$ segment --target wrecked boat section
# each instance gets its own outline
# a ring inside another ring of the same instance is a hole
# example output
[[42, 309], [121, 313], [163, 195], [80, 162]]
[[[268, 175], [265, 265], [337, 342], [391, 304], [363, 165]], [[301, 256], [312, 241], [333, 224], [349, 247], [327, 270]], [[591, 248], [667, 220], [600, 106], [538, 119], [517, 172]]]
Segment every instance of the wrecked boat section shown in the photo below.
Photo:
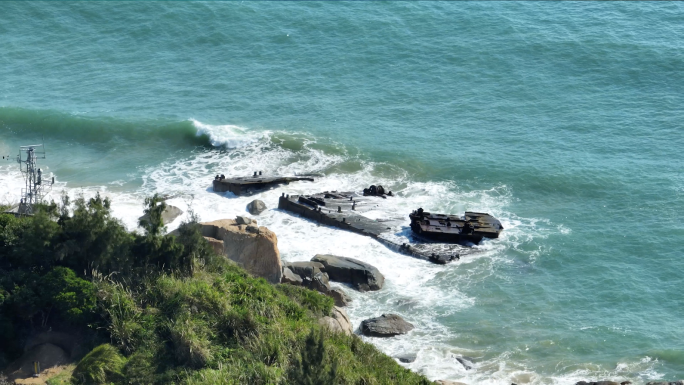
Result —
[[278, 208], [299, 215], [321, 224], [338, 228], [373, 238], [395, 251], [406, 255], [440, 264], [445, 264], [468, 252], [466, 248], [458, 245], [418, 244], [402, 241], [401, 234], [407, 235], [404, 227], [406, 223], [403, 218], [382, 220], [370, 219], [360, 213], [372, 210], [381, 205], [386, 194], [383, 193], [380, 199], [376, 189], [376, 195], [360, 196], [353, 192], [340, 192], [334, 191], [308, 195], [282, 195], [279, 199]]
[[484, 238], [498, 238], [499, 234], [504, 229], [499, 220], [486, 213], [470, 212], [466, 212], [463, 217], [452, 215], [429, 213], [420, 208], [411, 213], [409, 217], [411, 220], [411, 228], [413, 232], [422, 237], [441, 242], [456, 243], [471, 242], [477, 244]]
[[306, 176], [285, 177], [279, 176], [262, 176], [262, 172], [254, 172], [254, 175], [250, 177], [235, 177], [227, 178], [223, 175], [217, 175], [213, 182], [213, 192], [224, 192], [229, 191], [237, 195], [249, 195], [276, 187], [279, 185], [297, 181], [309, 181], [313, 182], [314, 178]]

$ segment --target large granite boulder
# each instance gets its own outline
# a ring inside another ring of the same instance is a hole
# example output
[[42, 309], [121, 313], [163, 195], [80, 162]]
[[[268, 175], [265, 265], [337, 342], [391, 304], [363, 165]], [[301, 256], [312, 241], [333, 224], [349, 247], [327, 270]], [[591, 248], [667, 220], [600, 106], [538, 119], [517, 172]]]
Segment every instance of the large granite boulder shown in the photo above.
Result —
[[334, 332], [338, 332], [348, 334], [346, 335], [351, 335], [353, 331], [352, 325], [345, 310], [342, 308], [335, 306], [333, 308], [331, 316], [326, 316], [319, 319], [319, 324], [320, 324]]
[[414, 329], [413, 325], [407, 322], [400, 316], [393, 314], [383, 314], [382, 316], [365, 320], [361, 324], [361, 331], [365, 336], [380, 337], [390, 337], [402, 334], [405, 334]]
[[[246, 220], [241, 220], [242, 224], [238, 224], [236, 220], [228, 219], [223, 219], [201, 224], [202, 235], [206, 238], [212, 238], [223, 242], [222, 254], [234, 261], [255, 276], [264, 278], [272, 283], [280, 283], [283, 271], [275, 233], [264, 227], [255, 227], [256, 221], [251, 220], [249, 224], [244, 224]], [[219, 243], [211, 241], [213, 246]]]
[[248, 204], [247, 207], [248, 212], [253, 215], [258, 215], [267, 209], [267, 207], [263, 201], [259, 200], [254, 200]]
[[284, 266], [290, 269], [293, 273], [299, 275], [302, 279], [307, 278], [312, 279], [316, 273], [323, 272], [324, 268], [323, 264], [315, 262], [301, 261], [303, 262], [285, 262]]
[[286, 284], [290, 284], [296, 286], [301, 286], [303, 281], [302, 278], [298, 275], [293, 273], [289, 268], [285, 267], [283, 269], [283, 274], [281, 278], [281, 283]]
[[[166, 205], [165, 209], [162, 213], [162, 221], [164, 225], [166, 225], [172, 222], [181, 215], [184, 213], [180, 208], [170, 205]], [[143, 220], [147, 222], [149, 218], [149, 214], [145, 214], [138, 219], [141, 221]]]
[[331, 280], [350, 284], [356, 289], [360, 291], [380, 290], [384, 283], [384, 276], [374, 266], [355, 259], [330, 255], [322, 255], [318, 254], [310, 261], [322, 263], [325, 271]]

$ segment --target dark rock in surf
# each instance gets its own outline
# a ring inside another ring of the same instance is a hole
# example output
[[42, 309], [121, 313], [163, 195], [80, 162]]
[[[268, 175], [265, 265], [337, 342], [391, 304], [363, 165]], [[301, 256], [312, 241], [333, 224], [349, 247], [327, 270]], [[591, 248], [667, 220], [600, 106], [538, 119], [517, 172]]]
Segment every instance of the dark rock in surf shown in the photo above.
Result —
[[417, 358], [417, 354], [415, 353], [406, 353], [395, 356], [394, 358], [398, 359], [400, 362], [405, 363], [410, 363], [414, 362]]
[[472, 360], [470, 360], [465, 357], [456, 357], [456, 360], [467, 370], [473, 369], [472, 368], [472, 364], [473, 366]]
[[311, 261], [323, 264], [325, 272], [327, 273], [331, 280], [350, 284], [356, 289], [363, 292], [368, 291], [380, 290], [384, 283], [384, 276], [380, 273], [378, 269], [371, 265], [355, 259], [329, 255], [316, 255]]
[[248, 204], [247, 207], [248, 212], [253, 215], [258, 215], [260, 214], [267, 209], [267, 207], [263, 201], [259, 200], [254, 200]]
[[405, 334], [414, 329], [414, 326], [406, 321], [401, 317], [395, 314], [383, 314], [382, 316], [365, 320], [361, 324], [361, 331], [364, 335], [374, 337], [390, 337], [402, 334]]

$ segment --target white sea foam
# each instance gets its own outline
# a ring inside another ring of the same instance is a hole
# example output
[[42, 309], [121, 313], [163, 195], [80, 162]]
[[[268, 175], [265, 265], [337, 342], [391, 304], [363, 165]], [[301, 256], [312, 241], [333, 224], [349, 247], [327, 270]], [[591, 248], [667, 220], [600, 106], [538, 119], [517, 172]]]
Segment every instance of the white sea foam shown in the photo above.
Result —
[[[193, 120], [199, 132], [209, 135], [213, 144], [237, 148], [228, 152], [220, 150], [202, 151], [183, 159], [174, 159], [144, 170], [142, 187], [138, 190], [115, 194], [105, 186], [82, 189], [72, 189], [62, 186], [72, 196], [82, 194], [87, 198], [98, 192], [112, 199], [113, 214], [122, 220], [129, 229], [136, 229], [144, 197], [156, 193], [176, 196], [167, 202], [182, 209], [187, 213], [169, 225], [169, 230], [176, 228], [191, 209], [206, 221], [246, 214], [246, 205], [253, 199], [262, 199], [270, 209], [258, 216], [259, 224], [267, 226], [278, 235], [278, 245], [284, 261], [310, 260], [317, 253], [329, 253], [360, 259], [378, 267], [386, 278], [384, 290], [362, 293], [346, 288], [353, 301], [347, 309], [352, 323], [358, 326], [363, 319], [386, 313], [396, 313], [418, 326], [412, 333], [391, 339], [361, 338], [374, 344], [390, 356], [411, 351], [418, 353], [416, 361], [405, 366], [435, 379], [451, 379], [473, 384], [545, 383], [549, 381], [565, 384], [566, 380], [543, 378], [511, 360], [509, 351], [492, 359], [476, 363], [473, 369], [467, 371], [455, 358], [462, 356], [482, 357], [484, 352], [467, 350], [449, 344], [459, 332], [439, 321], [446, 316], [473, 306], [478, 301], [461, 290], [493, 275], [493, 264], [511, 262], [502, 257], [504, 250], [514, 248], [534, 237], [544, 237], [559, 230], [547, 221], [521, 218], [505, 210], [512, 195], [504, 185], [481, 191], [462, 191], [455, 182], [415, 182], [404, 172], [390, 179], [376, 170], [386, 165], [360, 161], [361, 169], [350, 173], [327, 172], [349, 159], [344, 155], [330, 155], [311, 147], [314, 142], [304, 141], [303, 150], [293, 151], [274, 144], [269, 135], [252, 135], [234, 126], [210, 126]], [[278, 210], [277, 204], [280, 193], [297, 194], [330, 190], [357, 191], [371, 184], [380, 184], [394, 191], [395, 197], [384, 201], [376, 210], [365, 214], [371, 217], [406, 218], [407, 213], [419, 206], [442, 212], [487, 211], [500, 218], [505, 228], [500, 238], [475, 247], [479, 251], [449, 265], [437, 265], [396, 253], [370, 238], [322, 226]], [[210, 186], [215, 174], [250, 175], [255, 171], [263, 171], [267, 174], [328, 173], [315, 181], [295, 183], [248, 197], [237, 197], [230, 193], [213, 193]], [[11, 199], [20, 181], [18, 172], [0, 168], [0, 198]], [[491, 263], [476, 263], [483, 258]]]
[[252, 134], [248, 133], [247, 130], [241, 127], [233, 125], [214, 125], [206, 124], [194, 119], [190, 119], [197, 130], [197, 136], [205, 135], [209, 138], [210, 142], [214, 147], [239, 148], [257, 140], [261, 135]]

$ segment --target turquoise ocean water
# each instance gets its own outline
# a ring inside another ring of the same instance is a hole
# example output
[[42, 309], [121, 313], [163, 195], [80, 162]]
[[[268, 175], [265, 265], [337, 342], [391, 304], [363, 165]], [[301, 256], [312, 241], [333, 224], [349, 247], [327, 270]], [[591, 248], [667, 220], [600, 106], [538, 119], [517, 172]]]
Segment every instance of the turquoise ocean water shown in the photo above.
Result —
[[[258, 196], [274, 209], [280, 193], [356, 190], [378, 182], [399, 194], [378, 216], [405, 216], [414, 208], [461, 213], [466, 209], [491, 212], [507, 227], [499, 240], [484, 242], [473, 255], [443, 267], [399, 255], [368, 239], [322, 227], [271, 208], [259, 221], [276, 232], [284, 260], [309, 260], [314, 254], [331, 252], [375, 263], [388, 280], [381, 292], [355, 293], [349, 313], [353, 322], [388, 312], [399, 313], [418, 327], [411, 334], [389, 340], [367, 339], [389, 355], [417, 352], [417, 361], [404, 365], [433, 379], [450, 379], [472, 384], [569, 384], [581, 379], [670, 380], [684, 378], [684, 225], [680, 215], [684, 214], [684, 5], [680, 3], [455, 3], [451, 2], [231, 3], [1, 2], [0, 7], [0, 153], [14, 157], [19, 145], [45, 141], [48, 157], [42, 164], [58, 180], [52, 195], [102, 192], [113, 199], [115, 213], [133, 230], [145, 196], [154, 192], [179, 195], [170, 203], [195, 210], [205, 220], [236, 216], [251, 199], [213, 194], [208, 187], [215, 174], [244, 175], [260, 169], [270, 173], [316, 172], [326, 175], [313, 183], [295, 184]], [[0, 162], [0, 201], [17, 202], [22, 181], [15, 162]], [[475, 364], [467, 371], [455, 358], [466, 356]]]

